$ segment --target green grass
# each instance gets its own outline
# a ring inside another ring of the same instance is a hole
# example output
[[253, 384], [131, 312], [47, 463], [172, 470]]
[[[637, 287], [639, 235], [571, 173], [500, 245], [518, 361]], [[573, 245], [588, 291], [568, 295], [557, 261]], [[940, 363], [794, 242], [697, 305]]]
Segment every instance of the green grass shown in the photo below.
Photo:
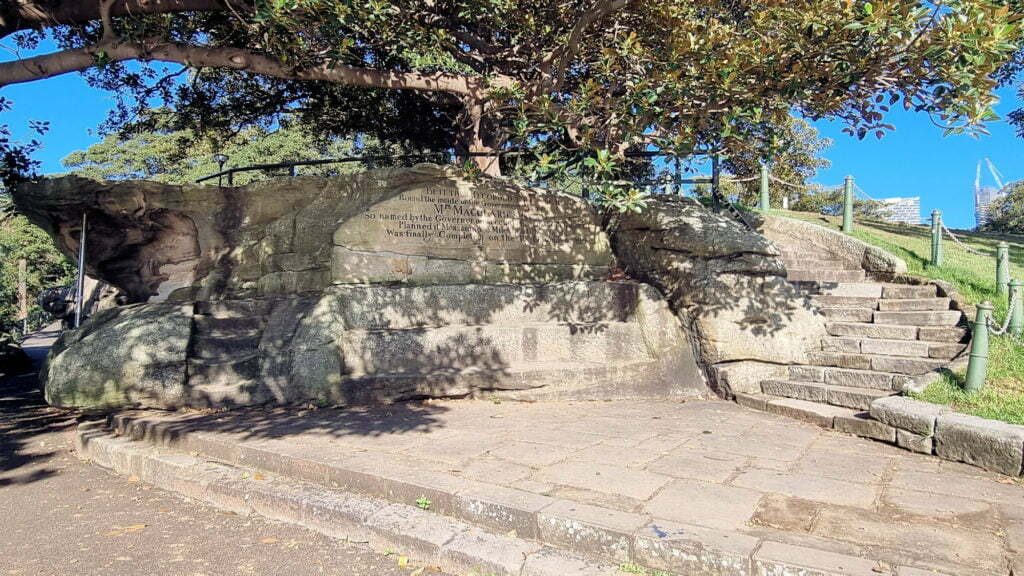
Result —
[[[995, 270], [996, 246], [1001, 239], [1010, 243], [1011, 277], [1024, 279], [1024, 236], [1003, 237], [971, 232], [953, 232], [965, 245], [987, 256], [979, 256], [966, 251], [947, 237], [943, 239], [944, 261], [941, 267], [930, 266], [931, 244], [930, 227], [916, 226], [874, 221], [860, 221], [855, 224], [853, 236], [865, 242], [882, 248], [906, 261], [910, 275], [946, 281], [955, 285], [964, 298], [974, 304], [987, 300], [993, 302], [995, 319], [1001, 323], [1007, 314], [1007, 300], [996, 293]], [[963, 374], [947, 375], [915, 397], [922, 400], [950, 406], [961, 412], [1024, 425], [1024, 349], [1006, 337], [993, 337], [990, 344], [989, 371], [985, 387], [977, 393], [969, 394], [963, 391]], [[804, 213], [773, 211], [780, 215], [809, 221], [835, 229], [840, 229], [841, 218]]]

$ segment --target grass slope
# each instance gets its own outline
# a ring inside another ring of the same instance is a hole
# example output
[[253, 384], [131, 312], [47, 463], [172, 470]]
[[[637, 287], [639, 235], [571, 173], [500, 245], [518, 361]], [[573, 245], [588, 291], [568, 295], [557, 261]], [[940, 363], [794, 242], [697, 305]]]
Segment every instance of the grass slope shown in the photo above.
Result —
[[[947, 281], [954, 284], [965, 298], [976, 304], [988, 299], [995, 305], [995, 319], [1001, 322], [1006, 318], [1007, 306], [1006, 298], [997, 296], [995, 277], [995, 256], [997, 243], [1002, 239], [1010, 243], [1011, 277], [1024, 279], [1024, 237], [1000, 237], [979, 233], [953, 231], [963, 244], [986, 255], [980, 256], [968, 252], [947, 237], [943, 239], [944, 259], [942, 267], [930, 267], [931, 236], [929, 227], [860, 220], [855, 225], [853, 236], [865, 242], [882, 248], [906, 261], [910, 275]], [[963, 374], [948, 375], [915, 397], [921, 400], [952, 406], [958, 411], [1024, 425], [1024, 348], [1007, 337], [992, 337], [990, 346], [989, 371], [985, 389], [972, 395], [963, 391]], [[841, 229], [841, 218], [804, 213], [772, 211], [780, 215], [809, 221], [834, 229]]]

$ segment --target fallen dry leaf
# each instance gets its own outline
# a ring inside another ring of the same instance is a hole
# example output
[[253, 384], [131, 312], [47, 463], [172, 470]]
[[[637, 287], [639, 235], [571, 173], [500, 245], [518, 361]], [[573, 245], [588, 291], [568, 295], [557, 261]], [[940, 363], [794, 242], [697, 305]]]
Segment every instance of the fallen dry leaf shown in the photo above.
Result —
[[140, 482], [140, 478], [138, 476], [132, 475], [126, 480], [130, 483], [136, 483]]
[[264, 474], [256, 473], [253, 477], [254, 480], [264, 480], [265, 478]]
[[147, 525], [143, 524], [138, 524], [126, 527], [115, 526], [114, 529], [109, 532], [104, 534], [104, 536], [119, 536], [124, 534], [128, 534], [138, 532], [146, 528]]
[[400, 555], [398, 559], [398, 566], [400, 567], [404, 567], [408, 565], [408, 557], [403, 555]]
[[260, 542], [266, 544], [270, 544], [275, 543], [279, 541], [279, 539], [271, 537], [267, 537], [269, 538], [264, 538], [260, 540]]

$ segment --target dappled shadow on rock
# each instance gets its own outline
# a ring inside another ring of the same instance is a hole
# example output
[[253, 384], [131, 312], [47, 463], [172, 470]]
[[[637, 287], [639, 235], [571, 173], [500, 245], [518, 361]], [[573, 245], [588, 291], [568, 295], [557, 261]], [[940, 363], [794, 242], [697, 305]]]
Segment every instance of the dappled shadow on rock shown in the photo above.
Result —
[[708, 366], [723, 362], [754, 361], [774, 364], [807, 363], [807, 353], [820, 346], [820, 339], [824, 334], [824, 323], [808, 296], [786, 280], [786, 270], [776, 246], [761, 234], [748, 230], [727, 216], [709, 211], [692, 199], [659, 198], [640, 214], [624, 214], [611, 224], [613, 249], [630, 274], [659, 287], [674, 309], [693, 331], [692, 337], [701, 344], [701, 357]]

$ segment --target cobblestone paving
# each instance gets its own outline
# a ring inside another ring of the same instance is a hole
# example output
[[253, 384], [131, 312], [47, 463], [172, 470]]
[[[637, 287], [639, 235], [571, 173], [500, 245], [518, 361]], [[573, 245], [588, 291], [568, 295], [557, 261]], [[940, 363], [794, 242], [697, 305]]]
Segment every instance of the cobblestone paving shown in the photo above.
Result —
[[1024, 575], [1024, 486], [1014, 479], [827, 430], [720, 401], [553, 403], [532, 404], [453, 401], [398, 405], [385, 409], [240, 412], [229, 414], [174, 416], [188, 421], [187, 430], [217, 435], [222, 441], [250, 443], [294, 458], [377, 461], [385, 468], [444, 475], [467, 483], [494, 484], [538, 494], [598, 515], [626, 531], [646, 527], [698, 526], [744, 541], [756, 539], [757, 555], [813, 566], [835, 566], [838, 574], [890, 574], [898, 568], [899, 576], [939, 573], [951, 575]]

